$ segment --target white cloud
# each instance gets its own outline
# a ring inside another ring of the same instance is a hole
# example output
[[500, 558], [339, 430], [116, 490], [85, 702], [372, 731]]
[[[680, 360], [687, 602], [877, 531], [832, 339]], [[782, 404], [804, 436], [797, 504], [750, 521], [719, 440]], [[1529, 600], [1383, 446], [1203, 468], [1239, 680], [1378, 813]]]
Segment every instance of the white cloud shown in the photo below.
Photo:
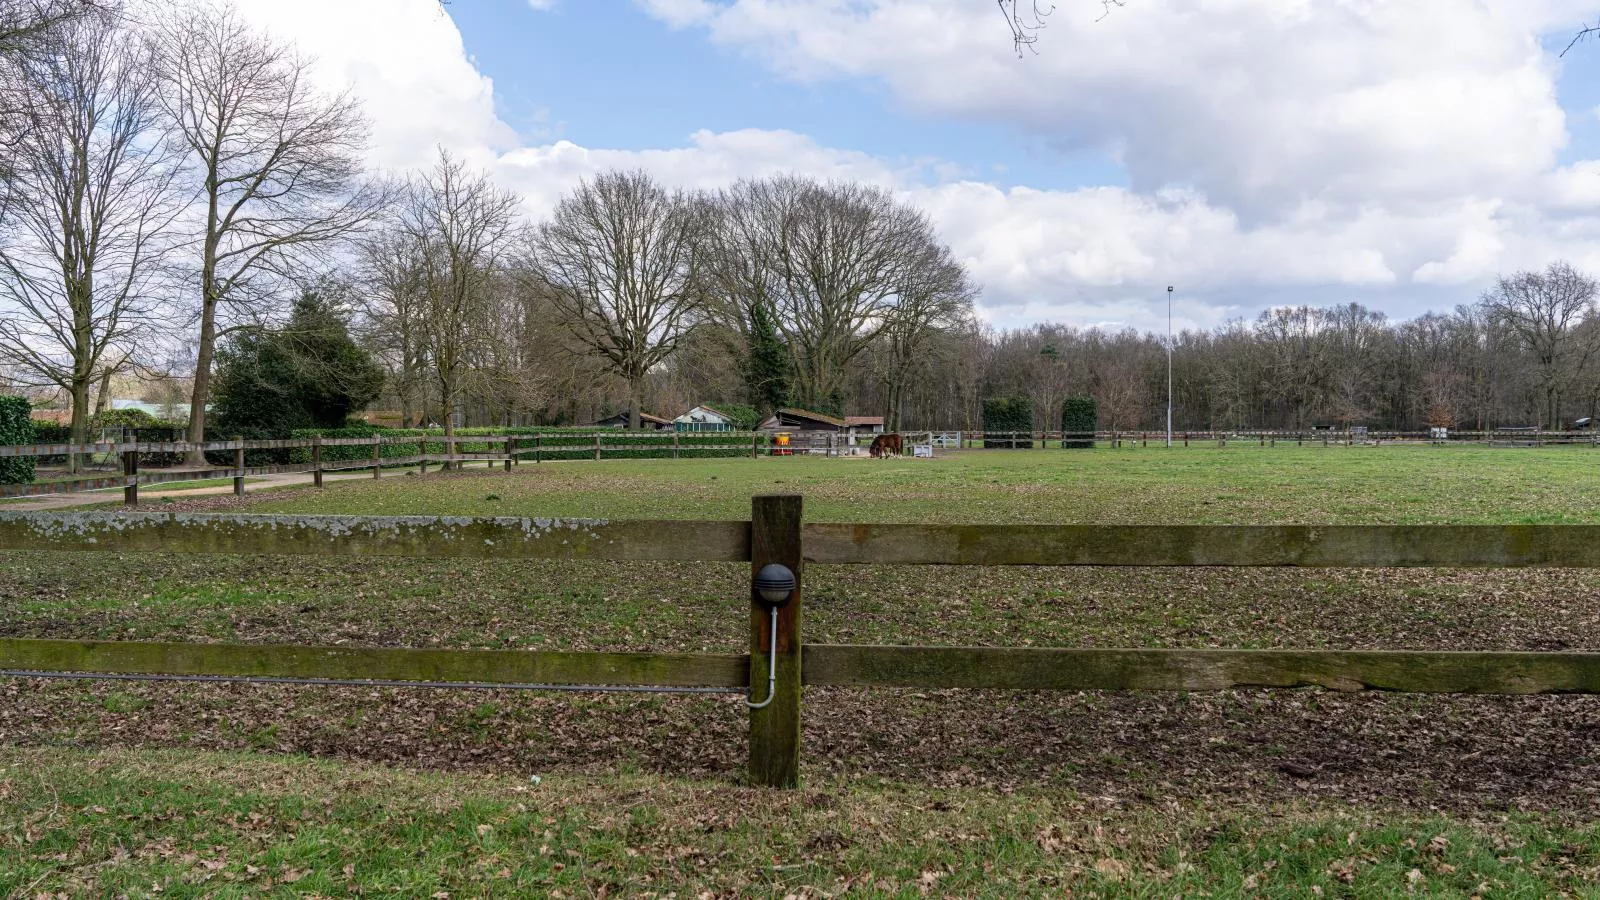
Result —
[[1474, 191], [1507, 191], [1549, 166], [1565, 140], [1564, 115], [1555, 101], [1551, 63], [1528, 26], [1531, 5], [1542, 24], [1571, 16], [1559, 4], [1485, 0], [1138, 0], [1102, 18], [1095, 3], [1058, 3], [1033, 53], [1018, 60], [991, 4], [960, 0], [862, 0], [748, 0], [688, 6], [677, 0], [641, 0], [645, 7], [673, 24], [702, 26], [711, 37], [796, 78], [867, 77], [883, 80], [904, 104], [926, 114], [1006, 123], [1034, 132], [1063, 147], [1115, 150], [1141, 191], [1186, 184], [1246, 215], [1277, 214], [1308, 199], [1347, 204], [1427, 201]]
[[896, 160], [820, 145], [803, 134], [780, 130], [693, 131], [675, 148], [587, 148], [565, 140], [525, 147], [495, 113], [492, 83], [473, 66], [454, 25], [433, 0], [240, 0], [247, 14], [319, 57], [330, 86], [351, 85], [374, 121], [375, 161], [390, 168], [428, 165], [438, 143], [487, 168], [526, 197], [529, 215], [539, 215], [580, 178], [608, 168], [645, 168], [672, 185], [709, 189], [742, 177], [789, 171], [882, 183], [925, 209], [985, 287], [985, 313], [1000, 325], [1038, 320], [1165, 327], [1165, 284], [1179, 283], [1178, 326], [1206, 325], [1274, 303], [1374, 299], [1393, 315], [1469, 300], [1493, 273], [1563, 258], [1600, 270], [1600, 161], [1555, 164], [1568, 136], [1554, 86], [1556, 65], [1535, 38], [1591, 13], [1592, 0], [1137, 0], [1097, 24], [1097, 4], [1059, 4], [1034, 55], [1017, 60], [993, 6], [982, 0], [642, 0], [654, 15], [678, 27], [700, 28], [795, 78], [879, 78], [906, 107], [929, 115], [1011, 123], [1064, 148], [1101, 148], [1117, 154], [1131, 174], [1131, 186], [1068, 190], [1002, 189], [933, 159]]
[[253, 24], [297, 45], [301, 52], [318, 60], [317, 72], [331, 92], [349, 88], [362, 100], [373, 127], [371, 160], [377, 167], [400, 170], [429, 165], [440, 145], [483, 166], [491, 162], [499, 153], [516, 147], [516, 133], [495, 116], [492, 83], [469, 61], [459, 31], [437, 0], [234, 0], [238, 8]]

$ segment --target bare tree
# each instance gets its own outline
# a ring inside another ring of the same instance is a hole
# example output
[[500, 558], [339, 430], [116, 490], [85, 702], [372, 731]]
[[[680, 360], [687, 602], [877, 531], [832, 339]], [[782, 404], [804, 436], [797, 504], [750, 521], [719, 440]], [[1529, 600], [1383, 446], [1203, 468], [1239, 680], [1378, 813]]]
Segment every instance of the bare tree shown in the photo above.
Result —
[[389, 384], [399, 402], [402, 424], [408, 427], [425, 415], [427, 349], [424, 331], [427, 304], [424, 292], [425, 264], [422, 244], [400, 229], [386, 228], [364, 241], [361, 250], [361, 281], [365, 288], [364, 319], [366, 326], [365, 342], [387, 370]]
[[796, 399], [813, 408], [830, 408], [842, 402], [850, 367], [892, 321], [910, 270], [925, 247], [937, 244], [928, 221], [920, 212], [896, 202], [886, 190], [856, 183], [822, 183], [791, 175], [748, 183], [733, 195], [734, 202], [749, 207], [739, 215], [745, 230], [736, 249], [749, 255], [740, 278], [718, 281], [724, 291], [742, 281], [770, 307], [775, 324], [793, 359]]
[[86, 442], [92, 385], [107, 385], [115, 371], [134, 362], [135, 345], [148, 337], [164, 257], [171, 245], [171, 224], [180, 207], [172, 189], [174, 166], [166, 150], [148, 54], [111, 17], [84, 17], [59, 26], [46, 38], [47, 47], [18, 65], [17, 77], [29, 96], [19, 115], [25, 125], [10, 154], [13, 184], [27, 198], [0, 221], [0, 345], [0, 351], [37, 379], [63, 389], [70, 397], [72, 442]]
[[30, 90], [25, 75], [28, 66], [50, 52], [50, 45], [56, 42], [60, 31], [70, 24], [89, 18], [109, 18], [117, 12], [114, 0], [0, 0], [0, 216], [4, 214], [18, 194], [11, 177], [11, 154], [28, 130], [27, 112], [36, 95]]
[[114, 4], [93, 0], [0, 0], [0, 56], [12, 56], [32, 52], [59, 27], [97, 13], [112, 11]]
[[668, 192], [642, 171], [605, 173], [581, 184], [559, 202], [551, 219], [536, 231], [532, 263], [539, 290], [546, 293], [575, 339], [629, 385], [629, 428], [638, 429], [647, 374], [670, 355], [695, 322], [702, 303], [697, 205], [680, 192]]
[[941, 339], [966, 325], [970, 320], [977, 291], [964, 268], [943, 245], [930, 242], [919, 249], [902, 269], [901, 281], [897, 289], [899, 300], [881, 331], [880, 371], [886, 387], [886, 429], [892, 431], [901, 430], [906, 387], [915, 368], [926, 364], [941, 346]]
[[231, 8], [201, 4], [182, 8], [155, 29], [161, 102], [175, 126], [197, 202], [194, 242], [198, 250], [199, 327], [189, 441], [203, 442], [215, 341], [231, 327], [261, 317], [268, 304], [293, 283], [293, 273], [366, 225], [388, 197], [382, 187], [360, 177], [368, 128], [355, 101], [347, 95], [327, 97], [312, 88], [308, 60], [246, 25]]
[[1580, 341], [1579, 326], [1595, 314], [1595, 298], [1600, 286], [1593, 277], [1579, 272], [1566, 262], [1555, 262], [1543, 272], [1521, 272], [1497, 279], [1496, 285], [1484, 294], [1481, 303], [1492, 318], [1513, 332], [1537, 362], [1540, 386], [1544, 396], [1543, 424], [1550, 428], [1560, 428], [1560, 397], [1565, 385], [1586, 363], [1597, 347], [1590, 341]]
[[415, 276], [421, 347], [438, 391], [441, 419], [446, 435], [453, 435], [461, 389], [478, 342], [484, 339], [481, 327], [494, 290], [506, 288], [506, 279], [498, 278], [519, 231], [518, 196], [495, 186], [487, 174], [469, 172], [463, 163], [442, 150], [433, 169], [409, 183], [395, 226], [396, 237], [407, 245], [405, 252], [418, 268]]

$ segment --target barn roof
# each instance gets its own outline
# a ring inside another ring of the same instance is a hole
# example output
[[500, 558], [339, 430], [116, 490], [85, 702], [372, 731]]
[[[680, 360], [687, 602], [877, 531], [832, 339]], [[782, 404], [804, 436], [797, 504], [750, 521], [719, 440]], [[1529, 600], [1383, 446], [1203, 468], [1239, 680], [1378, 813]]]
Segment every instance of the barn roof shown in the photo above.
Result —
[[844, 421], [847, 426], [880, 426], [884, 424], [885, 420], [883, 416], [845, 416]]
[[824, 414], [796, 408], [782, 408], [777, 411], [780, 417], [786, 416], [791, 418], [806, 419], [838, 427], [846, 427], [846, 421]]

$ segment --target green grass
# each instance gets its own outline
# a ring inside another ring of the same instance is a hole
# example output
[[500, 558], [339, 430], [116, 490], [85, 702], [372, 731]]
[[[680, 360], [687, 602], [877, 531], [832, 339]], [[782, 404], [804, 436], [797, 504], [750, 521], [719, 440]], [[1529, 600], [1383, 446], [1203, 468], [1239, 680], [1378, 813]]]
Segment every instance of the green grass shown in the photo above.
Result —
[[[804, 790], [768, 793], [739, 786], [746, 715], [739, 698], [0, 681], [0, 895], [216, 895], [397, 893], [414, 896], [778, 895], [849, 891], [864, 896], [1194, 896], [1546, 896], [1600, 891], [1600, 754], [1595, 747], [1596, 697], [1487, 698], [1268, 691], [1182, 694], [807, 690]], [[356, 480], [247, 498], [245, 512], [411, 513], [659, 518], [746, 518], [752, 493], [802, 492], [811, 521], [1093, 522], [1591, 522], [1598, 453], [1579, 448], [1155, 448], [977, 452], [931, 460], [742, 459], [526, 463], [513, 470]], [[748, 641], [747, 567], [720, 564], [290, 558], [0, 552], [0, 635], [397, 646], [740, 651]], [[806, 639], [842, 643], [1486, 649], [1600, 648], [1600, 572], [814, 566], [807, 571]]]
[[1600, 451], [1584, 448], [1418, 447], [1155, 448], [1081, 451], [1036, 450], [970, 452], [928, 460], [789, 458], [522, 463], [512, 474], [468, 471], [469, 478], [389, 479], [333, 485], [320, 494], [299, 493], [254, 504], [251, 511], [359, 514], [533, 515], [679, 519], [748, 517], [750, 496], [765, 493], [802, 493], [811, 521], [1118, 523], [1430, 523], [1600, 522], [1600, 506], [1592, 502], [1591, 487], [1600, 470]]
[[402, 894], [408, 896], [628, 896], [673, 890], [679, 896], [821, 895], [846, 889], [864, 897], [1097, 895], [1104, 896], [1404, 896], [1537, 896], [1590, 890], [1600, 854], [1600, 832], [1593, 827], [1506, 817], [1475, 824], [1428, 816], [1384, 818], [1353, 810], [1293, 807], [1222, 818], [1109, 809], [1072, 797], [823, 782], [796, 793], [767, 792], [716, 781], [688, 783], [641, 776], [563, 777], [452, 776], [354, 767], [344, 763], [226, 754], [40, 752], [0, 750], [0, 891], [9, 895], [194, 896]]

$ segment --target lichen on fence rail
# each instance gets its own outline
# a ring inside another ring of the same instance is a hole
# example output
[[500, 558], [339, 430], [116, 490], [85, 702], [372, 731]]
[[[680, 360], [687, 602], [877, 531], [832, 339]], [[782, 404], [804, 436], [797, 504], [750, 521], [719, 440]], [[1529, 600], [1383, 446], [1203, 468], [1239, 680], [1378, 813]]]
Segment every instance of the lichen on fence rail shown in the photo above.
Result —
[[75, 551], [145, 551], [352, 556], [417, 556], [497, 558], [586, 558], [624, 560], [744, 561], [749, 559], [749, 522], [613, 522], [597, 519], [507, 517], [274, 515], [164, 513], [0, 513], [0, 549]]

